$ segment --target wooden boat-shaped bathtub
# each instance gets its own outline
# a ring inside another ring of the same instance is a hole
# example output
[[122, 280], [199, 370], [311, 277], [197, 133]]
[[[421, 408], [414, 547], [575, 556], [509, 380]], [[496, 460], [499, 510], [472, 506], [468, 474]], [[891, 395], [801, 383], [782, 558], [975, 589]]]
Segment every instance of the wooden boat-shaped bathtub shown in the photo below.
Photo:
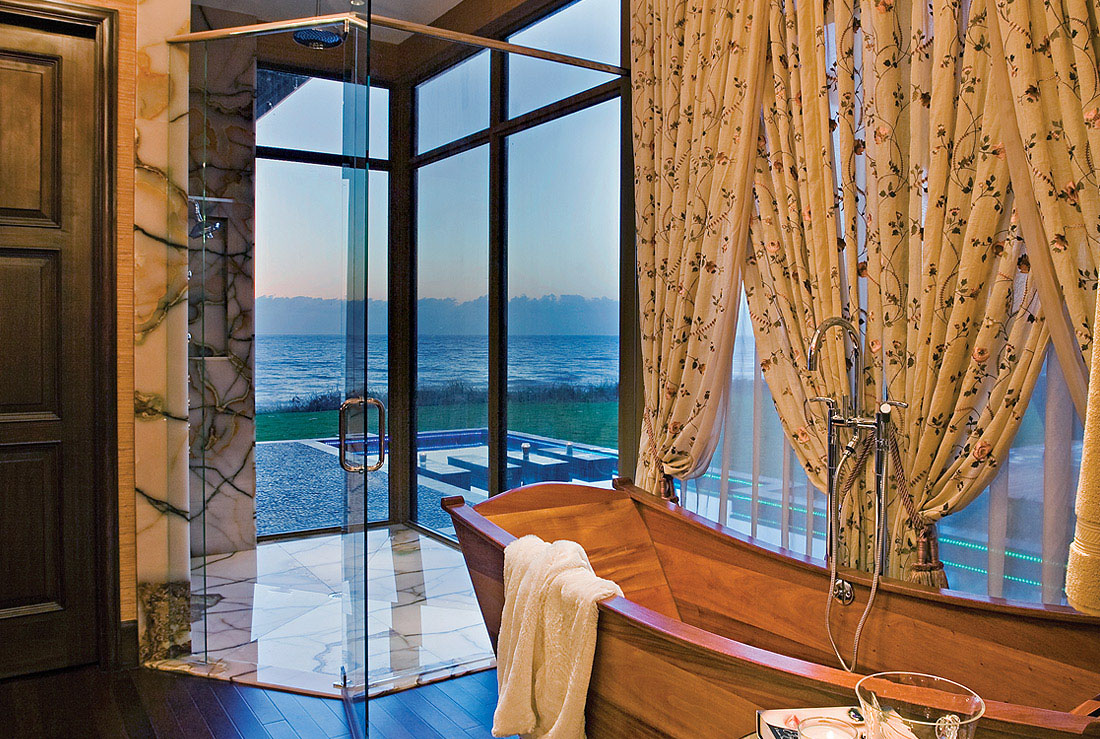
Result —
[[[453, 520], [487, 628], [495, 648], [503, 604], [503, 548], [516, 537], [533, 533], [548, 541], [568, 538], [583, 545], [597, 574], [618, 582], [625, 595], [600, 602], [598, 636], [586, 713], [589, 737], [740, 737], [754, 731], [757, 709], [854, 705], [857, 676], [838, 669], [824, 629], [824, 597], [828, 583], [828, 571], [808, 559], [738, 537], [732, 531], [658, 499], [620, 479], [613, 490], [563, 483], [544, 483], [518, 488], [471, 507], [459, 496], [442, 501]], [[885, 670], [910, 670], [941, 675], [969, 686], [985, 698], [988, 710], [979, 725], [979, 737], [1100, 737], [1100, 620], [1065, 608], [1019, 605], [995, 599], [973, 599], [888, 579], [882, 583], [861, 644], [859, 669], [862, 674]], [[846, 571], [841, 574], [855, 585], [856, 603], [832, 608], [837, 643], [849, 650], [854, 629], [867, 598], [869, 581], [864, 575]]]

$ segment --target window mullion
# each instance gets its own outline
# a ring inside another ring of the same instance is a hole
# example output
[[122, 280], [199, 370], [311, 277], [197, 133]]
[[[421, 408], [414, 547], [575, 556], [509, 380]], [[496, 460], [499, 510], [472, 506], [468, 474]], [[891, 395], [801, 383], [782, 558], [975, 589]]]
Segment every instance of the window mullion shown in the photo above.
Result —
[[488, 355], [489, 371], [488, 387], [489, 481], [489, 496], [495, 495], [506, 490], [507, 434], [507, 264], [506, 139], [498, 129], [507, 111], [507, 53], [493, 50], [490, 59], [490, 125], [489, 156], [489, 256], [488, 315], [489, 337]]

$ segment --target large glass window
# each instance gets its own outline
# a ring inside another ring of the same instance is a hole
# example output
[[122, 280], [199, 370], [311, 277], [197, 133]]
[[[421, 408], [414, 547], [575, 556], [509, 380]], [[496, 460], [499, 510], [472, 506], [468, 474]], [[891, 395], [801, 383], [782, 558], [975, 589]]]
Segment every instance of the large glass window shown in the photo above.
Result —
[[986, 491], [962, 511], [942, 519], [938, 525], [940, 554], [952, 588], [969, 593], [1056, 604], [1065, 604], [1064, 591], [1066, 564], [1074, 526], [1074, 496], [1081, 459], [1083, 432], [1055, 354], [1051, 349], [1009, 453], [1008, 460]]
[[439, 507], [441, 498], [462, 493], [471, 503], [488, 496], [488, 279], [489, 169], [488, 146], [482, 146], [420, 168], [416, 177], [417, 205], [416, 237], [418, 274], [417, 366], [417, 520], [422, 524], [454, 535], [448, 515]]
[[[389, 91], [385, 88], [372, 86], [369, 94], [368, 135], [369, 157], [377, 159], [389, 159]], [[384, 198], [382, 202], [386, 202], [389, 198]]]
[[[346, 287], [348, 184], [339, 167], [283, 161], [256, 159], [256, 244], [254, 264], [256, 291], [255, 327], [256, 339], [256, 441], [328, 437], [336, 434], [335, 408], [343, 395], [338, 383], [344, 370], [344, 298]], [[313, 203], [311, 219], [302, 219], [300, 207], [303, 202]]]
[[[332, 463], [338, 429], [337, 410], [345, 395], [349, 232], [349, 197], [364, 175], [367, 179], [367, 368], [370, 394], [388, 400], [388, 230], [389, 176], [385, 162], [374, 162], [380, 169], [355, 169], [349, 155], [363, 156], [363, 134], [347, 124], [351, 109], [361, 110], [369, 94], [369, 154], [372, 161], [388, 158], [389, 90], [260, 68], [257, 72], [256, 127], [257, 143], [254, 275], [255, 283], [255, 371], [258, 511], [275, 510], [279, 491], [287, 487], [288, 474], [297, 484], [328, 492], [341, 487], [342, 473]], [[367, 514], [368, 521], [386, 520], [389, 511], [385, 470], [372, 475]], [[303, 519], [321, 518], [303, 512]]]
[[[344, 138], [354, 134], [344, 126], [344, 109], [350, 110], [355, 102], [351, 96], [364, 95], [364, 86], [333, 80], [260, 68], [257, 72], [256, 98], [256, 146], [335, 154], [364, 154], [354, 150]], [[388, 158], [388, 125], [389, 91], [383, 88], [371, 87], [369, 93], [369, 145], [371, 158]]]
[[489, 122], [489, 70], [490, 54], [487, 50], [480, 52], [416, 87], [416, 137], [418, 153], [422, 153], [486, 128]]
[[[508, 37], [509, 41], [516, 44], [570, 55], [614, 65], [620, 64], [621, 0], [579, 0]], [[512, 55], [508, 61], [508, 115], [515, 117], [569, 96], [618, 78], [614, 75], [539, 59]]]
[[824, 558], [826, 528], [824, 499], [809, 482], [786, 436], [758, 362], [747, 303], [742, 295], [732, 363], [727, 415], [722, 421], [722, 433], [710, 466], [702, 476], [680, 484], [681, 505], [743, 534], [820, 559]]
[[[621, 177], [622, 137], [618, 88], [567, 114], [560, 100], [616, 77], [509, 54], [491, 65], [493, 52], [480, 52], [420, 83], [415, 91], [417, 300], [417, 522], [453, 535], [448, 516], [439, 507], [440, 498], [459, 494], [474, 502], [503, 489], [545, 480], [609, 481], [618, 469]], [[621, 4], [616, 0], [581, 0], [511, 36], [516, 43], [618, 63]], [[490, 111], [538, 111], [537, 124], [490, 120]], [[491, 399], [503, 404], [506, 427], [488, 413]], [[490, 449], [503, 451], [503, 469], [490, 469]], [[490, 326], [508, 327], [498, 345], [490, 345]], [[508, 272], [491, 265], [490, 254], [503, 252]], [[504, 314], [490, 314], [490, 300], [500, 296]]]
[[617, 469], [619, 366], [619, 219], [620, 157], [619, 102], [618, 98], [510, 136], [507, 141], [508, 361], [508, 434], [509, 462], [518, 466], [519, 483], [559, 480], [609, 481]]

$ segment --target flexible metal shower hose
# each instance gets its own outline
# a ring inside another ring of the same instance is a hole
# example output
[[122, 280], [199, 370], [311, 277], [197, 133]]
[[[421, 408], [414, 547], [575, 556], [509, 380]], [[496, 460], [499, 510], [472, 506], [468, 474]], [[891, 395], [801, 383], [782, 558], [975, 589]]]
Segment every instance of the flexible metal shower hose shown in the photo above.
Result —
[[[871, 587], [867, 604], [855, 630], [852, 659], [850, 667], [841, 654], [833, 635], [831, 625], [831, 611], [837, 579], [837, 569], [838, 549], [837, 545], [838, 513], [844, 501], [839, 499], [837, 488], [841, 471], [847, 461], [853, 457], [859, 440], [859, 435], [855, 434], [845, 447], [837, 466], [833, 481], [833, 488], [831, 497], [835, 502], [834, 510], [828, 511], [829, 537], [834, 544], [830, 564], [830, 578], [825, 613], [825, 623], [828, 637], [835, 655], [844, 669], [849, 672], [854, 672], [856, 668], [861, 635], [874, 603], [882, 568], [882, 547], [878, 539], [884, 527], [885, 515], [881, 504], [876, 495], [875, 510], [875, 561]], [[852, 475], [856, 475], [862, 470], [870, 445], [865, 443]], [[845, 499], [850, 491], [851, 485], [844, 491]]]

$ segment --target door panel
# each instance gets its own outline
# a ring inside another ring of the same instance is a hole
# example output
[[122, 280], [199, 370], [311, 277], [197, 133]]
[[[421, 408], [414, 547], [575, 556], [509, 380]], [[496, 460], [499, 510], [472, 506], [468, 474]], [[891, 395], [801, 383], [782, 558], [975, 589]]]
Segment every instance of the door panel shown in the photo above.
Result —
[[19, 142], [20, 146], [4, 146], [0, 152], [0, 170], [4, 175], [0, 182], [0, 224], [23, 223], [30, 225], [59, 226], [60, 195], [59, 146], [57, 137], [62, 127], [60, 119], [61, 102], [58, 98], [58, 75], [60, 58], [24, 52], [8, 48], [0, 50], [0, 89], [5, 90], [5, 98], [14, 104], [0, 105], [0, 128], [5, 140]]
[[44, 31], [0, 23], [0, 543], [0, 677], [87, 663], [96, 659], [95, 560], [94, 532], [96, 492], [93, 487], [94, 391], [93, 258], [97, 135], [95, 117], [97, 55], [94, 38], [67, 35], [57, 26]]
[[[5, 514], [0, 519], [0, 537], [5, 549], [20, 553], [19, 557], [3, 556], [0, 560], [0, 583], [4, 584], [0, 594], [0, 619], [36, 612], [61, 610], [61, 585], [59, 577], [61, 555], [60, 524], [60, 447], [55, 443], [21, 445], [16, 444], [0, 446], [0, 490], [4, 490], [3, 503]], [[17, 510], [20, 515], [10, 515]]]
[[[343, 561], [343, 696], [348, 715], [358, 728], [353, 735], [366, 735], [366, 568], [365, 527], [369, 476], [376, 460], [381, 458], [385, 432], [376, 437], [376, 414], [382, 409], [371, 405], [367, 370], [368, 252], [368, 170], [364, 167], [344, 167], [344, 175], [348, 188], [348, 228], [345, 321], [345, 356], [344, 395], [354, 401], [347, 405], [345, 451], [346, 458], [344, 516], [342, 535]], [[369, 136], [369, 78], [363, 66], [366, 60], [366, 35], [354, 28], [345, 41], [345, 83], [344, 98], [344, 155], [367, 152]]]
[[5, 304], [20, 306], [19, 320], [0, 320], [0, 422], [7, 420], [14, 421], [14, 414], [34, 414], [47, 420], [57, 420], [60, 407], [58, 368], [61, 361], [58, 322], [60, 311], [60, 295], [58, 289], [58, 271], [59, 253], [21, 249], [0, 249], [0, 295], [4, 296]]

